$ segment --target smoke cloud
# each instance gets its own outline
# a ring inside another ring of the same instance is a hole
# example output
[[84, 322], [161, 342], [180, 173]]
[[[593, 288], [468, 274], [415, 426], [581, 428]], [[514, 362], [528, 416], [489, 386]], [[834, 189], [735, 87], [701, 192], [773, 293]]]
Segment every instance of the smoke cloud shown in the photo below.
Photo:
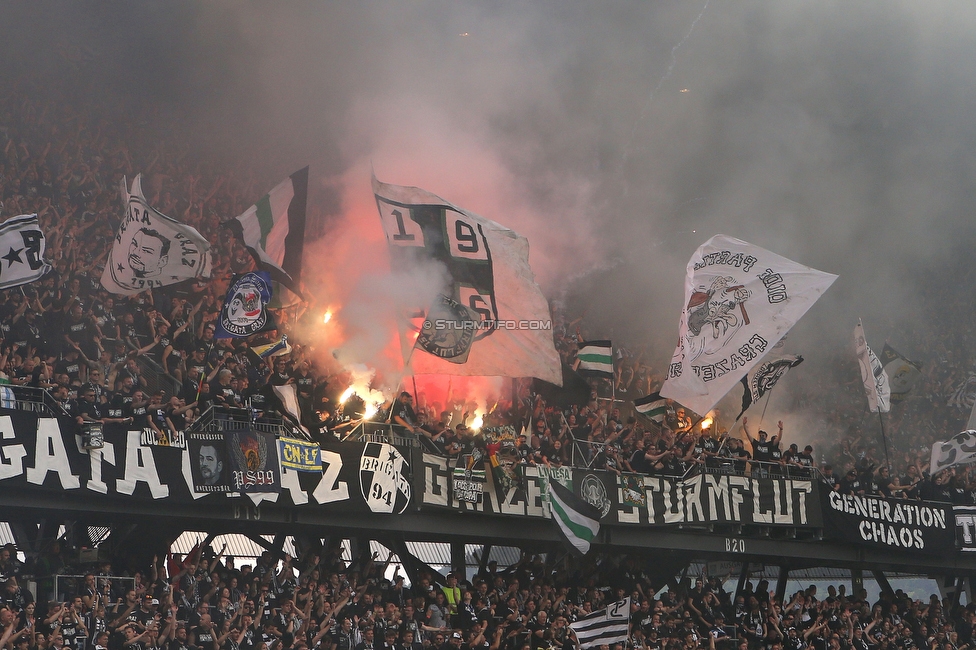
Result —
[[[379, 315], [398, 285], [390, 282], [385, 246], [368, 183], [371, 170], [384, 182], [422, 187], [526, 235], [535, 273], [548, 296], [561, 299], [589, 335], [648, 350], [645, 357], [660, 373], [673, 351], [686, 261], [697, 246], [717, 232], [736, 236], [841, 278], [790, 336], [790, 348], [809, 358], [800, 374], [817, 373], [818, 350], [846, 350], [858, 316], [877, 345], [903, 331], [959, 327], [923, 305], [919, 295], [939, 275], [964, 288], [971, 284], [972, 207], [976, 192], [976, 122], [970, 118], [976, 94], [976, 6], [966, 2], [653, 2], [366, 2], [352, 3], [101, 3], [5, 4], [0, 10], [0, 30], [9, 59], [37, 70], [34, 92], [49, 93], [53, 101], [89, 101], [110, 120], [128, 120], [126, 108], [136, 96], [151, 96], [160, 109], [144, 126], [148, 142], [181, 131], [203, 151], [260, 178], [266, 188], [305, 164], [312, 164], [311, 209], [320, 239], [307, 247], [306, 276], [324, 304], [338, 305], [350, 361], [379, 363], [370, 352], [388, 347], [392, 325]], [[67, 51], [81, 83], [60, 88]], [[98, 98], [79, 95], [93, 80], [101, 91]], [[410, 293], [437, 279], [416, 278]]]

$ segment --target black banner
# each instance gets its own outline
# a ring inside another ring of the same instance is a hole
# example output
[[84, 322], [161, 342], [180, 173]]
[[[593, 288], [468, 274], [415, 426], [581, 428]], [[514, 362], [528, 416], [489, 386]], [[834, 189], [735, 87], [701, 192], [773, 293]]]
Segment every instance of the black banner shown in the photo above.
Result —
[[822, 527], [818, 493], [812, 481], [769, 477], [761, 478], [719, 474], [699, 474], [684, 479], [665, 477], [623, 475], [617, 479], [620, 500], [616, 505], [617, 522], [623, 524], [654, 524], [658, 525], [724, 523], [771, 526]]
[[960, 550], [967, 552], [976, 552], [976, 506], [953, 506], [953, 511], [956, 535], [956, 543]]
[[942, 554], [955, 551], [955, 528], [953, 524], [951, 506], [944, 504], [895, 499], [873, 496], [843, 495], [822, 485], [826, 529], [829, 534], [849, 542], [891, 550], [899, 550], [932, 554]]
[[0, 420], [0, 491], [22, 491], [28, 503], [30, 493], [40, 490], [82, 494], [93, 499], [119, 499], [166, 500], [187, 503], [273, 503], [280, 506], [323, 507], [339, 512], [403, 513], [413, 501], [411, 451], [383, 443], [337, 443], [321, 448], [321, 471], [297, 471], [281, 467], [272, 435], [249, 430], [187, 434], [187, 449], [146, 443], [142, 430], [129, 431], [118, 425], [105, 425], [103, 448], [83, 450], [79, 427], [69, 418], [40, 417], [29, 412], [1, 409]]

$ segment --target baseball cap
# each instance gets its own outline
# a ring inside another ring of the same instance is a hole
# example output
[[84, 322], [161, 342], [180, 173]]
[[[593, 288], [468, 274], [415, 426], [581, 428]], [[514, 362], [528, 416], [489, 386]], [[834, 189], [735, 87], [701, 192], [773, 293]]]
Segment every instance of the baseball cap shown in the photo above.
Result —
[[457, 632], [453, 632], [451, 638], [454, 639], [462, 639], [462, 637], [461, 633]]

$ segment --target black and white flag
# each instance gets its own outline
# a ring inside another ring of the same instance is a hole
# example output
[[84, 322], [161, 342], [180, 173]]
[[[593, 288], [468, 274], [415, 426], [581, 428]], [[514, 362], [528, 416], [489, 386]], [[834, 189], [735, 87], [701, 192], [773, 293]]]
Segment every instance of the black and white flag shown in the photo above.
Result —
[[46, 239], [40, 228], [37, 213], [12, 217], [0, 224], [0, 290], [32, 282], [40, 278], [51, 268], [44, 258]]
[[289, 176], [238, 217], [224, 222], [223, 226], [231, 229], [248, 250], [261, 269], [267, 271], [274, 280], [282, 284], [298, 295], [302, 296], [301, 283], [302, 263], [306, 222], [306, 209], [309, 168], [305, 167]]
[[126, 180], [122, 179], [122, 195], [126, 211], [116, 235], [115, 241], [102, 275], [101, 283], [112, 294], [133, 295], [152, 289], [195, 278], [209, 278], [211, 271], [210, 243], [192, 227], [164, 215], [149, 205], [141, 189], [141, 173], [133, 181], [131, 193], [126, 189]]
[[742, 378], [743, 390], [742, 405], [740, 413], [735, 420], [739, 420], [748, 408], [770, 392], [775, 385], [788, 371], [801, 363], [803, 358], [797, 355], [785, 355], [765, 360], [748, 373]]
[[628, 637], [631, 599], [627, 597], [610, 605], [606, 608], [585, 616], [570, 624], [571, 628], [575, 634], [580, 648], [598, 647], [605, 644], [609, 646], [626, 641]]
[[855, 349], [857, 356], [870, 412], [879, 412], [884, 413], [889, 412], [891, 392], [887, 374], [879, 359], [867, 344], [862, 324], [859, 320], [854, 331]]

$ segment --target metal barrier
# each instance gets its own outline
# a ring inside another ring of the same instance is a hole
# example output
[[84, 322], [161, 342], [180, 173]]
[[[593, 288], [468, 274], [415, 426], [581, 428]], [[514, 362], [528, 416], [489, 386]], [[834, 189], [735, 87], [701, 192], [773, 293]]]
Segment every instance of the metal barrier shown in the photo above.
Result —
[[[87, 574], [57, 574], [53, 576], [54, 594], [54, 602], [68, 602], [76, 596], [82, 595], [85, 585], [85, 578]], [[126, 576], [112, 576], [98, 575], [95, 579], [98, 593], [104, 595], [106, 586], [110, 594], [117, 597], [123, 595], [127, 591], [134, 588], [135, 578]]]
[[[772, 477], [802, 480], [816, 480], [830, 484], [817, 467], [804, 467], [776, 462], [741, 459], [730, 457], [710, 456], [699, 462], [694, 462], [682, 475], [675, 475], [676, 478], [686, 478], [699, 474], [724, 474], [757, 477]], [[575, 439], [570, 431], [571, 449], [570, 466], [592, 470], [595, 462], [608, 445], [608, 443]]]
[[40, 388], [7, 384], [2, 384], [0, 388], [0, 407], [32, 412], [54, 417], [68, 415], [62, 406], [45, 390]]
[[341, 440], [345, 441], [354, 440], [368, 442], [380, 442], [412, 448], [419, 446], [417, 436], [399, 425], [362, 420]]
[[257, 431], [271, 433], [277, 437], [286, 436], [305, 438], [305, 434], [288, 421], [281, 417], [266, 414], [255, 420], [252, 409], [226, 407], [218, 405], [212, 405], [188, 428], [186, 432], [215, 432], [239, 430], [244, 427]]
[[170, 375], [157, 363], [144, 355], [137, 355], [135, 358], [136, 362], [139, 367], [141, 377], [146, 380], [146, 385], [145, 389], [149, 394], [154, 394], [161, 390], [166, 391], [167, 395], [179, 394], [182, 387], [179, 381]]

